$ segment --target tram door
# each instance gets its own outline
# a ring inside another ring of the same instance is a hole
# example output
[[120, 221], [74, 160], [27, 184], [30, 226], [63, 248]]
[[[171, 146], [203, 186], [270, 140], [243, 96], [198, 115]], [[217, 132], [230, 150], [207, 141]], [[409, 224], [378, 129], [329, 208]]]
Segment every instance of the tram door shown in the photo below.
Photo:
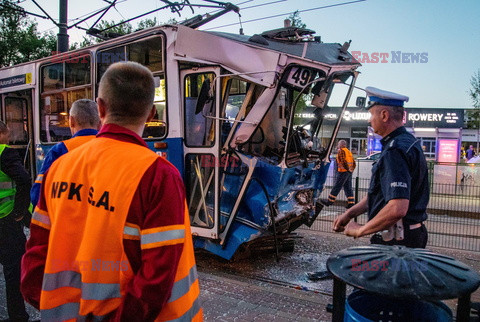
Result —
[[183, 99], [184, 135], [185, 184], [187, 192], [187, 198], [193, 234], [214, 239], [218, 239], [219, 193], [219, 153], [220, 149], [219, 124], [218, 118], [219, 114], [219, 86], [220, 82], [218, 76], [220, 72], [219, 68], [200, 68], [193, 70], [183, 70], [181, 75]]
[[25, 168], [33, 175], [35, 175], [32, 159], [34, 160], [32, 144], [33, 144], [32, 108], [32, 90], [22, 90], [1, 95], [1, 117], [2, 121], [6, 123], [10, 131], [10, 138], [9, 145], [13, 148], [17, 149], [23, 159]]

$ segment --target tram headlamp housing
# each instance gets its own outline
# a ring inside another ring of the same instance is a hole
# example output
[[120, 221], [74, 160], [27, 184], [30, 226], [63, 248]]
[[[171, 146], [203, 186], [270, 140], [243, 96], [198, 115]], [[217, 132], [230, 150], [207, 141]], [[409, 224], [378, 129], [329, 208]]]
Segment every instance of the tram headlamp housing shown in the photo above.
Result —
[[300, 190], [295, 194], [295, 198], [297, 202], [301, 205], [306, 205], [311, 203], [312, 201], [312, 191], [310, 190]]

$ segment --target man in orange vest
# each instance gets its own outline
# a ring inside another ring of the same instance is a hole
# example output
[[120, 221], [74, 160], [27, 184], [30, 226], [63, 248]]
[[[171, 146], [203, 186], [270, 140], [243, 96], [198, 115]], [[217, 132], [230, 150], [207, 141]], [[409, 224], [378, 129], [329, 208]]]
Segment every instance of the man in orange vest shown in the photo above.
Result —
[[333, 187], [328, 197], [328, 200], [321, 200], [321, 203], [325, 206], [329, 206], [333, 204], [336, 200], [336, 198], [342, 187], [347, 198], [347, 204], [346, 208], [349, 209], [355, 204], [352, 186], [352, 174], [355, 168], [355, 162], [352, 154], [346, 147], [346, 140], [340, 140], [337, 145], [338, 153], [336, 158], [337, 172], [335, 178], [335, 182]]
[[61, 142], [52, 147], [45, 156], [42, 166], [32, 187], [30, 194], [31, 202], [34, 207], [37, 203], [39, 198], [41, 182], [44, 174], [50, 167], [53, 162], [61, 156], [69, 151], [94, 138], [97, 133], [100, 126], [100, 120], [98, 114], [97, 104], [93, 101], [89, 99], [81, 99], [74, 102], [69, 112], [69, 126], [72, 134], [72, 138]]
[[44, 176], [39, 202], [32, 217], [31, 236], [27, 244], [27, 251], [22, 261], [22, 291], [26, 300], [41, 311], [42, 320], [56, 320], [60, 321], [77, 319], [94, 320], [151, 321], [201, 321], [203, 317], [199, 301], [199, 287], [184, 188], [179, 172], [173, 165], [150, 150], [141, 138], [145, 123], [155, 116], [154, 95], [155, 87], [152, 73], [140, 64], [129, 62], [111, 64], [100, 81], [97, 101], [101, 120], [103, 125], [97, 137], [59, 158]]

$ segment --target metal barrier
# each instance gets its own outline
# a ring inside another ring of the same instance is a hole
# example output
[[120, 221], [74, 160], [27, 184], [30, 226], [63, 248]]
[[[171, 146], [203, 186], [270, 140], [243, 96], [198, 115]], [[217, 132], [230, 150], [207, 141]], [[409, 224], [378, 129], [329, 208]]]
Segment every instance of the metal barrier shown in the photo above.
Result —
[[[435, 179], [431, 185], [430, 201], [427, 209], [428, 219], [425, 223], [429, 233], [428, 245], [442, 247], [474, 251], [480, 251], [480, 185], [479, 181], [476, 186], [472, 182], [468, 184], [445, 184], [435, 183]], [[334, 218], [346, 210], [345, 207], [347, 203], [343, 190], [338, 194], [336, 204], [329, 207], [324, 207], [311, 228], [303, 227], [302, 228], [318, 231], [327, 232], [332, 232], [332, 223]], [[353, 181], [356, 202], [366, 196], [370, 180], [371, 179], [356, 177]], [[321, 198], [326, 200], [333, 184], [334, 177], [328, 177]], [[367, 220], [367, 215], [362, 215], [357, 218], [359, 223], [364, 224]]]

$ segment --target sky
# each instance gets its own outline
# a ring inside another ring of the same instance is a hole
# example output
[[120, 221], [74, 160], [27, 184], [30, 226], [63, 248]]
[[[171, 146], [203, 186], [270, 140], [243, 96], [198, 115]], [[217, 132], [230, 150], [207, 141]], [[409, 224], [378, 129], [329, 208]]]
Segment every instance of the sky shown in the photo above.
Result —
[[[231, 2], [240, 7], [241, 20], [244, 33], [250, 35], [273, 29], [283, 27], [283, 20], [297, 9], [302, 22], [326, 43], [342, 43], [351, 40], [350, 52], [356, 54], [363, 63], [359, 69], [361, 73], [357, 81], [358, 87], [372, 86], [406, 95], [410, 98], [405, 107], [455, 108], [471, 108], [473, 104], [469, 96], [470, 82], [475, 72], [480, 70], [480, 0], [345, 0], [240, 0]], [[118, 0], [118, 4], [105, 15], [102, 19], [118, 21], [130, 18], [164, 6], [164, 2], [157, 0]], [[68, 4], [68, 19], [78, 18], [109, 4], [104, 0], [70, 0]], [[239, 16], [232, 12], [199, 28], [205, 30], [239, 33]], [[194, 15], [189, 8], [184, 8], [180, 16], [166, 8], [146, 17], [156, 17], [158, 22], [167, 22], [171, 17], [181, 21], [195, 15], [215, 11], [210, 8], [196, 8]], [[52, 18], [58, 19], [58, 0], [47, 0], [42, 6]], [[36, 18], [40, 30], [57, 33], [57, 29], [51, 21]], [[20, 5], [30, 12], [43, 14], [31, 0], [20, 0]], [[84, 31], [72, 27], [69, 31], [71, 42], [81, 41]], [[89, 28], [97, 18], [92, 18], [81, 26]], [[193, 4], [212, 4], [206, 1], [189, 0]], [[71, 20], [70, 25], [79, 20]], [[379, 58], [376, 62], [375, 55]]]

